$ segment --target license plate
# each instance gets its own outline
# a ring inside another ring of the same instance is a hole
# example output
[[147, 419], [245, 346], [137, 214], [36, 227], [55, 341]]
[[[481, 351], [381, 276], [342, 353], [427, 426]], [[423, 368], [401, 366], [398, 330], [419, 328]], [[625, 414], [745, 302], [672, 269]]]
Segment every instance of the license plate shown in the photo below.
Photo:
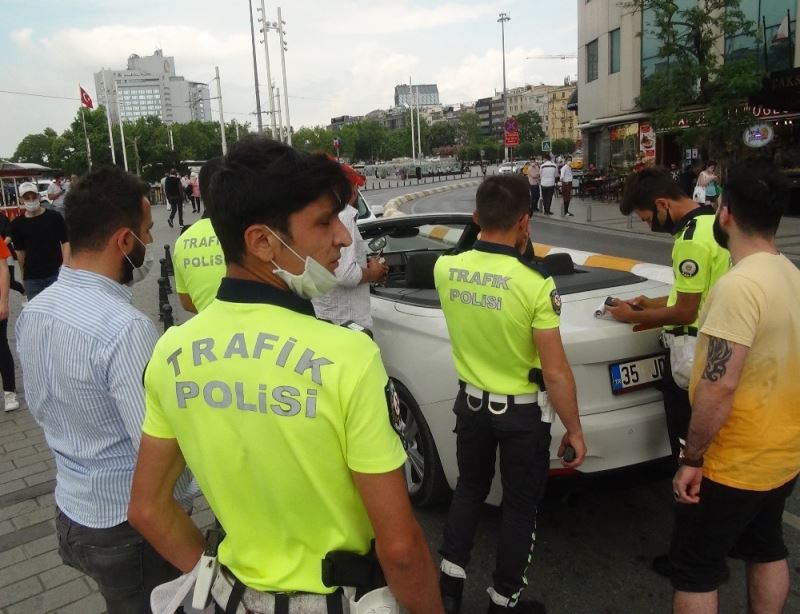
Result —
[[665, 355], [656, 355], [631, 361], [613, 364], [609, 365], [612, 393], [616, 395], [651, 385], [663, 379]]

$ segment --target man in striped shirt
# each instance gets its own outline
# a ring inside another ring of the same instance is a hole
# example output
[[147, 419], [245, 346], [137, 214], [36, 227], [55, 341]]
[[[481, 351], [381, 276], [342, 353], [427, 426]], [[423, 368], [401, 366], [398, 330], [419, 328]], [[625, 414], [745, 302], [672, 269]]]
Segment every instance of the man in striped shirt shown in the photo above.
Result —
[[[148, 317], [133, 307], [130, 284], [143, 278], [153, 259], [146, 257], [152, 223], [147, 185], [129, 173], [113, 168], [90, 172], [66, 198], [66, 225], [75, 251], [69, 267], [62, 267], [57, 281], [26, 306], [16, 323], [17, 346], [22, 366], [27, 403], [55, 455], [57, 470], [55, 497], [57, 508], [56, 527], [62, 561], [94, 578], [104, 596], [109, 614], [149, 612], [149, 594], [154, 586], [178, 576], [178, 570], [164, 560], [127, 522], [127, 510], [144, 415], [142, 373], [159, 335]], [[190, 476], [186, 474], [179, 480], [176, 495], [187, 510], [191, 503]]]

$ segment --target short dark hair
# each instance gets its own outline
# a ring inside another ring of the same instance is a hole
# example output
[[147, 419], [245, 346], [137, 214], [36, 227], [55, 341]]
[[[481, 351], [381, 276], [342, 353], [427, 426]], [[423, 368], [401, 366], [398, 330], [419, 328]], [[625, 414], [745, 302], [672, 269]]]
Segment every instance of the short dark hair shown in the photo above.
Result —
[[340, 212], [351, 198], [352, 188], [340, 164], [323, 153], [309, 154], [261, 136], [250, 135], [237, 142], [224, 159], [223, 167], [212, 176], [210, 191], [212, 206], [210, 218], [228, 263], [240, 263], [244, 254], [244, 231], [253, 224], [263, 223], [278, 231], [289, 234], [289, 217], [324, 195], [332, 195]]
[[203, 218], [209, 217], [212, 199], [210, 193], [210, 187], [211, 179], [215, 173], [223, 168], [224, 162], [223, 157], [214, 157], [205, 162], [201, 168], [198, 175], [198, 181], [200, 193], [204, 207]]
[[529, 212], [530, 202], [530, 194], [527, 180], [520, 175], [496, 175], [488, 178], [481, 184], [476, 193], [476, 207], [479, 217], [481, 228], [488, 230], [508, 230], [519, 220], [522, 215]]
[[661, 167], [651, 167], [629, 174], [625, 183], [620, 209], [622, 215], [629, 215], [635, 210], [656, 211], [655, 201], [659, 198], [667, 198], [673, 200], [682, 200], [686, 196], [680, 187], [667, 170]]
[[143, 219], [142, 198], [149, 196], [149, 186], [136, 176], [116, 167], [103, 167], [87, 174], [68, 191], [65, 200], [65, 217], [69, 242], [72, 252], [84, 250], [95, 251], [103, 249], [110, 236], [120, 228], [128, 228], [138, 233]]
[[790, 201], [790, 183], [788, 179], [771, 160], [764, 158], [757, 158], [739, 162], [730, 167], [722, 194], [722, 204], [727, 207], [736, 220], [737, 224], [745, 233], [762, 235], [770, 238], [776, 234], [783, 214], [788, 208]]

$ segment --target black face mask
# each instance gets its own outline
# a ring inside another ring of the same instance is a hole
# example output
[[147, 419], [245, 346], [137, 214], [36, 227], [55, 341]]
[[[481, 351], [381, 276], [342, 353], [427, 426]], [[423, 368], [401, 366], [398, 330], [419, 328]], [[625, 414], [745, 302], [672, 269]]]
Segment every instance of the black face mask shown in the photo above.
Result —
[[658, 209], [656, 209], [653, 214], [650, 226], [652, 232], [659, 233], [666, 233], [671, 234], [674, 227], [674, 223], [670, 215], [669, 211], [666, 211], [666, 218], [663, 223], [659, 220], [658, 213]]
[[730, 235], [722, 228], [720, 223], [719, 214], [715, 218], [712, 228], [714, 238], [718, 245], [725, 249], [729, 249], [729, 245]]

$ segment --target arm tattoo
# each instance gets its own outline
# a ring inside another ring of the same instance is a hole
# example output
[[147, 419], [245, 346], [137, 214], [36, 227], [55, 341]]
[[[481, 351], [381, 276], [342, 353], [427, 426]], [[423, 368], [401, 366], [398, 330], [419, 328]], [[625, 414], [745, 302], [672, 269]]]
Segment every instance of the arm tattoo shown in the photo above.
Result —
[[733, 353], [731, 345], [727, 340], [714, 337], [710, 337], [709, 341], [706, 365], [701, 379], [717, 382], [725, 376], [728, 363]]

